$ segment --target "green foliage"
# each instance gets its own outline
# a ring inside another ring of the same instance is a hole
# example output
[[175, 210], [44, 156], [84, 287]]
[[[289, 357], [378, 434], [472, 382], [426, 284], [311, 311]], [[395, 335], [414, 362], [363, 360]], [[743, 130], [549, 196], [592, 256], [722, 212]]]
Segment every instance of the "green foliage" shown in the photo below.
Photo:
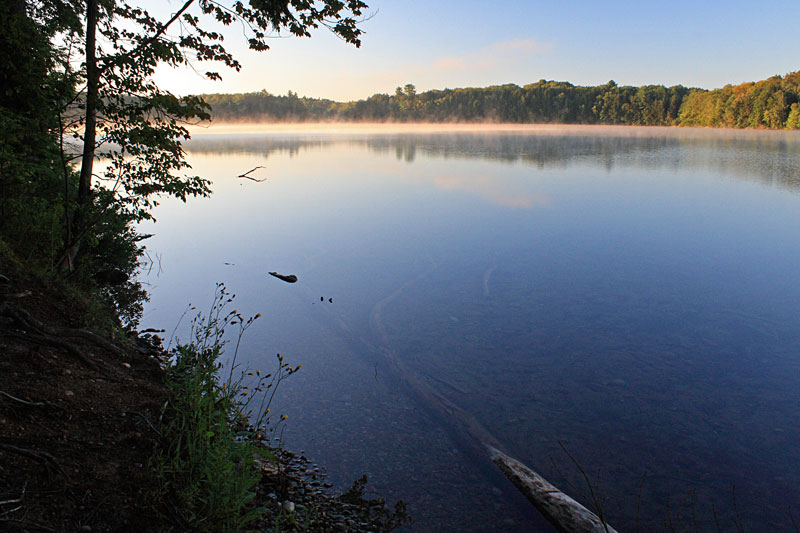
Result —
[[50, 264], [63, 247], [63, 197], [66, 187], [75, 184], [74, 175], [62, 168], [59, 142], [57, 106], [52, 103], [71, 93], [71, 79], [54, 68], [60, 59], [58, 50], [49, 42], [63, 26], [48, 13], [33, 13], [35, 19], [26, 14], [24, 2], [11, 0], [0, 5], [0, 87], [0, 190], [0, 233], [17, 254], [38, 268]]
[[[0, 3], [0, 138], [0, 236], [17, 256], [35, 268], [66, 273], [75, 285], [115, 303], [124, 322], [136, 324], [146, 294], [132, 278], [142, 254], [133, 224], [152, 217], [152, 210], [164, 195], [183, 199], [211, 194], [209, 181], [191, 174], [184, 156], [183, 143], [189, 136], [186, 124], [209, 119], [208, 106], [200, 97], [178, 97], [160, 89], [152, 80], [155, 69], [209, 61], [239, 70], [239, 62], [222, 46], [223, 34], [203, 28], [204, 23], [243, 24], [250, 48], [266, 51], [269, 36], [284, 31], [307, 37], [314, 28], [325, 27], [346, 41], [359, 47], [361, 31], [356, 23], [367, 5], [359, 0], [307, 2], [303, 0], [260, 0], [247, 4], [233, 0], [228, 6], [212, 0], [187, 0], [168, 21], [159, 20], [134, 3], [121, 0], [10, 0]], [[210, 79], [221, 78], [217, 71], [205, 72]], [[98, 155], [104, 158], [101, 169], [94, 168]]]
[[601, 86], [576, 86], [569, 83], [543, 80], [523, 87], [511, 84], [481, 88], [469, 88], [434, 90], [418, 93], [413, 84], [397, 87], [394, 94], [376, 94], [364, 100], [343, 103], [300, 97], [291, 91], [285, 96], [273, 96], [266, 92], [243, 94], [213, 94], [201, 96], [211, 106], [215, 119], [223, 121], [261, 120], [284, 121], [389, 121], [476, 122], [606, 124], [756, 128], [797, 128], [799, 111], [792, 116], [792, 106], [800, 102], [800, 73], [792, 73], [784, 77], [776, 76], [761, 82], [730, 86], [713, 91], [676, 86], [647, 85], [639, 87], [619, 86], [613, 80]]
[[254, 468], [254, 450], [246, 443], [237, 440], [229, 418], [235, 414], [233, 398], [217, 385], [217, 360], [220, 354], [219, 347], [201, 351], [191, 344], [176, 349], [174, 362], [168, 370], [169, 402], [164, 414], [166, 422], [161, 426], [163, 447], [156, 456], [154, 466], [161, 483], [164, 498], [169, 502], [165, 511], [183, 527], [213, 531], [225, 531], [238, 530], [256, 516], [251, 512], [245, 512], [245, 507], [253, 498], [258, 475]]
[[680, 110], [679, 124], [690, 126], [745, 128], [793, 129], [796, 118], [791, 116], [792, 107], [800, 100], [800, 71], [782, 76], [775, 76], [761, 81], [744, 83], [735, 86], [729, 85], [717, 90], [707, 91], [693, 90], [684, 102]]
[[[83, 139], [82, 127], [86, 127], [86, 137], [92, 139], [90, 115], [97, 115], [97, 144], [109, 161], [96, 187], [111, 193], [120, 210], [136, 221], [150, 218], [159, 196], [166, 195], [185, 200], [191, 196], [203, 196], [210, 193], [209, 182], [197, 176], [182, 174], [189, 168], [181, 144], [190, 137], [184, 124], [208, 119], [208, 105], [199, 97], [177, 97], [159, 88], [151, 81], [157, 67], [176, 67], [189, 63], [189, 57], [194, 56], [194, 62], [212, 62], [239, 70], [241, 65], [223, 46], [223, 34], [203, 29], [203, 19], [224, 25], [243, 24], [250, 49], [267, 50], [270, 33], [286, 30], [297, 36], [309, 36], [312, 29], [325, 26], [345, 41], [360, 46], [360, 32], [356, 19], [367, 5], [359, 0], [309, 2], [302, 0], [258, 0], [246, 4], [237, 1], [228, 6], [212, 0], [187, 1], [167, 22], [159, 21], [142, 8], [118, 0], [102, 3], [96, 31], [106, 49], [97, 48], [99, 57], [94, 65], [91, 61], [91, 42], [74, 33], [86, 65], [80, 73], [80, 79], [89, 82], [92, 67], [100, 70], [100, 83], [97, 101], [93, 102], [90, 94], [76, 101], [80, 116], [70, 133]], [[181, 36], [171, 36], [168, 32], [171, 26], [179, 27]], [[214, 80], [222, 77], [215, 71], [207, 71], [206, 76]], [[84, 165], [91, 165], [91, 160], [84, 159]]]
[[800, 129], [800, 104], [794, 102], [791, 107], [787, 118], [785, 127], [788, 129]]
[[[256, 467], [258, 457], [270, 459], [264, 448], [257, 448], [252, 443], [273, 434], [286, 417], [282, 415], [276, 423], [269, 423], [270, 404], [280, 382], [301, 367], [290, 368], [279, 355], [276, 374], [243, 371], [236, 378], [238, 346], [244, 333], [260, 315], [246, 319], [235, 310], [226, 313], [225, 308], [236, 297], [228, 294], [224, 286], [219, 284], [209, 315], [198, 314], [192, 324], [192, 342], [179, 344], [165, 370], [169, 395], [160, 429], [162, 444], [152, 463], [160, 482], [163, 514], [185, 529], [208, 531], [228, 531], [241, 530], [260, 515], [262, 510], [252, 504], [260, 475]], [[237, 330], [235, 349], [228, 366], [227, 378], [221, 376], [225, 329], [233, 325]]]
[[681, 86], [672, 87], [650, 86], [639, 88], [617, 86], [613, 83], [597, 87], [578, 87], [565, 82], [542, 81], [522, 87], [513, 84], [476, 88], [435, 90], [419, 93], [411, 83], [397, 88], [393, 95], [377, 94], [365, 100], [343, 103], [299, 97], [294, 93], [284, 96], [273, 96], [263, 91], [259, 93], [227, 95], [217, 94], [202, 96], [211, 105], [214, 117], [219, 120], [276, 120], [281, 121], [300, 120], [409, 121], [455, 122], [468, 121], [563, 123], [624, 123], [650, 125], [670, 125], [675, 122], [682, 98], [689, 91]]

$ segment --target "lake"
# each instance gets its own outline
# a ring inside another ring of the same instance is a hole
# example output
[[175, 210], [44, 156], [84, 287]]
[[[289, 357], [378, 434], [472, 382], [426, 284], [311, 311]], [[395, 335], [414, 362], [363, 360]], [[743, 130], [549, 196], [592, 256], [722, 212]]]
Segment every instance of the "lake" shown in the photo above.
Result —
[[[154, 265], [142, 276], [151, 294], [141, 326], [173, 329], [189, 303], [207, 309], [218, 281], [238, 296], [233, 305], [242, 313], [263, 315], [246, 334], [239, 357], [253, 369], [274, 370], [276, 352], [303, 368], [280, 386], [274, 411], [290, 416], [281, 428], [283, 444], [324, 466], [334, 487], [343, 491], [365, 472], [372, 492], [408, 503], [413, 530], [536, 531], [548, 526], [508, 482], [481, 458], [441, 407], [445, 401], [474, 417], [509, 453], [588, 506], [590, 498], [586, 480], [569, 455], [584, 469], [610, 523], [620, 531], [693, 528], [734, 530], [738, 527], [790, 529], [800, 520], [800, 192], [800, 135], [788, 133], [609, 127], [381, 127], [304, 126], [294, 129], [212, 129], [195, 135], [186, 148], [195, 173], [213, 180], [214, 196], [185, 203], [166, 201], [154, 212], [159, 222], [140, 229], [156, 235], [145, 243]], [[299, 282], [288, 285], [267, 273], [297, 274]], [[186, 335], [186, 319], [176, 335]], [[419, 386], [437, 395], [420, 395]]]

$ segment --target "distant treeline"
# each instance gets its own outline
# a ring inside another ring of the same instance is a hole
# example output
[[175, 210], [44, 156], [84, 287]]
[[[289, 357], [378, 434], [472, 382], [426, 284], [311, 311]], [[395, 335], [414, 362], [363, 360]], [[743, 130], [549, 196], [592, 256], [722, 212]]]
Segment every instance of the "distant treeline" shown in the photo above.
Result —
[[710, 90], [673, 86], [650, 85], [638, 87], [617, 85], [614, 81], [598, 86], [576, 86], [569, 83], [542, 80], [522, 87], [512, 84], [479, 88], [432, 90], [418, 94], [412, 84], [397, 88], [394, 95], [376, 94], [364, 100], [345, 102], [302, 97], [291, 91], [286, 95], [273, 95], [265, 91], [243, 94], [211, 94], [202, 96], [212, 107], [215, 121], [319, 121], [476, 122], [603, 124], [788, 129], [800, 129], [800, 71], [786, 75]]

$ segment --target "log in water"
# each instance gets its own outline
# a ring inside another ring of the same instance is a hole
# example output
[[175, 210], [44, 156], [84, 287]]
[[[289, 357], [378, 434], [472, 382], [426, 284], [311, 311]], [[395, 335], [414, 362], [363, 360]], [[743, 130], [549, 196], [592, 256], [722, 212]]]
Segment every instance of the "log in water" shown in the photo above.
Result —
[[[354, 334], [341, 319], [329, 315], [337, 331], [353, 346], [377, 353], [420, 406], [431, 413], [448, 426], [451, 435], [464, 451], [477, 460], [493, 463], [559, 531], [580, 532], [598, 532], [617, 533], [614, 529], [585, 507], [559, 490], [532, 470], [506, 453], [505, 446], [472, 415], [452, 402], [406, 365], [392, 350], [382, 319], [384, 308], [405, 290], [427, 276], [429, 272], [409, 281], [374, 305], [369, 316], [369, 324], [377, 345], [362, 337]], [[493, 265], [484, 277], [484, 285], [488, 285], [488, 279], [494, 269]], [[312, 293], [305, 289], [310, 299]]]
[[616, 530], [603, 521], [595, 514], [567, 495], [562, 492], [539, 475], [518, 461], [496, 449], [490, 449], [491, 458], [494, 463], [506, 476], [528, 499], [559, 531], [573, 532], [616, 533]]

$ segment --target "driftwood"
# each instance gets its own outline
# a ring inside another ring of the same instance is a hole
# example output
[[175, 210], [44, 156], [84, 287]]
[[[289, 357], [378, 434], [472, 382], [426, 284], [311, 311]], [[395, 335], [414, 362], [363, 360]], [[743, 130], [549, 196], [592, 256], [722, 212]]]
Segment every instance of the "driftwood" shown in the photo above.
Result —
[[254, 172], [254, 171], [266, 167], [260, 166], [256, 166], [256, 167], [236, 177], [241, 178], [243, 178], [251, 180], [258, 183], [262, 182], [266, 180], [266, 178], [258, 179], [249, 176], [250, 173]]
[[558, 489], [538, 474], [521, 463], [496, 449], [489, 448], [493, 462], [558, 531], [569, 532], [616, 533], [616, 530], [601, 520], [591, 511]]
[[298, 281], [298, 277], [294, 274], [290, 275], [283, 275], [276, 272], [269, 272], [269, 274], [279, 279], [288, 283], [294, 283]]

